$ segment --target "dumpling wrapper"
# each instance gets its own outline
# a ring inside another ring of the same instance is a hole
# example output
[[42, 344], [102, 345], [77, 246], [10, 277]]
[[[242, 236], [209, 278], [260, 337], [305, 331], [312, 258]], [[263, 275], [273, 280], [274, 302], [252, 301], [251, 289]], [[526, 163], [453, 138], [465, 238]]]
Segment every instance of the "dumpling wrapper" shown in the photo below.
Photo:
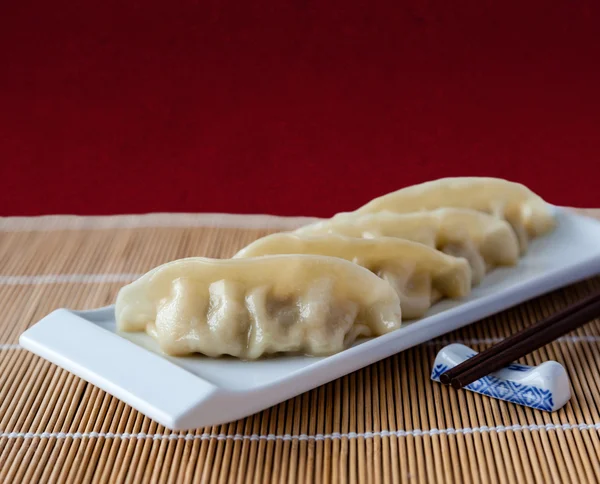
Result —
[[472, 284], [478, 284], [489, 269], [498, 266], [512, 266], [518, 263], [519, 255], [519, 245], [516, 235], [506, 221], [475, 210], [450, 208], [403, 214], [384, 212], [368, 214], [347, 213], [297, 229], [295, 233], [304, 235], [335, 234], [361, 238], [386, 237], [396, 237], [421, 243], [456, 257], [465, 257], [472, 268]]
[[248, 259], [222, 259], [191, 258], [174, 261], [158, 267], [120, 290], [116, 303], [117, 329], [121, 331], [146, 331], [155, 338], [164, 352], [171, 355], [198, 353], [213, 357], [225, 355], [254, 360], [266, 354], [285, 352], [325, 355], [338, 352], [349, 346], [360, 336], [378, 336], [397, 329], [401, 324], [400, 301], [394, 289], [389, 284], [366, 269], [347, 261], [333, 257], [300, 255], [283, 255]]
[[447, 255], [426, 245], [398, 238], [381, 237], [365, 239], [336, 235], [313, 236], [287, 233], [277, 233], [258, 239], [236, 254], [234, 258], [256, 257], [280, 254], [314, 254], [339, 257], [362, 266], [389, 282], [399, 295], [403, 319], [412, 319], [422, 317], [431, 305], [443, 297], [456, 298], [464, 297], [470, 293], [471, 285], [471, 269], [466, 260]]
[[387, 211], [398, 213], [405, 213], [449, 207], [464, 208], [481, 211], [506, 220], [512, 227], [518, 238], [522, 253], [526, 250], [529, 240], [547, 233], [554, 229], [556, 222], [549, 205], [540, 197], [524, 185], [498, 178], [484, 177], [456, 177], [454, 178], [444, 178], [404, 188], [372, 200], [354, 212], [356, 214], [363, 214]]

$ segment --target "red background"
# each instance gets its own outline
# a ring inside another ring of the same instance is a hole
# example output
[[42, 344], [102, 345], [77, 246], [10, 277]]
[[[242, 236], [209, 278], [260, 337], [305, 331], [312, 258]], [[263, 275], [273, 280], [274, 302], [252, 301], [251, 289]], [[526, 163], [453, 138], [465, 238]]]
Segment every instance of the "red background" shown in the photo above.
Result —
[[549, 200], [559, 204], [600, 207], [597, 176], [600, 151], [600, 2], [502, 1], [293, 1], [77, 1], [7, 0], [0, 3], [0, 215], [52, 213], [98, 214], [161, 211], [208, 211], [323, 216], [356, 207], [376, 195], [431, 178], [452, 175], [488, 175], [506, 177], [525, 183]]

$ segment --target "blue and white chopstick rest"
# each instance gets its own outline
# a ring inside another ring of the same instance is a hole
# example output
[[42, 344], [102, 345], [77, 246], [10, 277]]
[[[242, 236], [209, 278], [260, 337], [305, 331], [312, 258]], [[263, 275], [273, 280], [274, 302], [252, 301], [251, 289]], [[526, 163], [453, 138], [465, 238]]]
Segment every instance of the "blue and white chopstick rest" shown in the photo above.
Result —
[[[494, 398], [545, 411], [553, 412], [563, 407], [571, 397], [569, 378], [566, 371], [562, 365], [555, 361], [548, 361], [536, 366], [530, 366], [514, 363], [502, 369], [488, 375], [464, 387], [465, 389]], [[450, 344], [440, 350], [436, 357], [430, 379], [440, 382], [440, 375], [477, 354], [474, 350], [461, 344]]]

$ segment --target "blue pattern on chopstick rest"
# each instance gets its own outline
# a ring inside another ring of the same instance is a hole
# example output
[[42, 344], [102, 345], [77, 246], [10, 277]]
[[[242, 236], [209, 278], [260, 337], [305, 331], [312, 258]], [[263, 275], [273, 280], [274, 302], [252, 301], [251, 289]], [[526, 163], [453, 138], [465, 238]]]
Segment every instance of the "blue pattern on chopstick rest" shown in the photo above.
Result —
[[[484, 395], [522, 405], [546, 411], [552, 411], [553, 407], [553, 396], [551, 392], [534, 386], [525, 385], [507, 380], [502, 380], [493, 376], [486, 376], [466, 386], [465, 388]], [[520, 369], [516, 371], [524, 371]]]
[[530, 370], [531, 368], [530, 366], [513, 363], [513, 364], [508, 365], [506, 368], [511, 370], [525, 372]]
[[[549, 390], [545, 390], [536, 387], [500, 379], [492, 376], [486, 376], [466, 386], [465, 388], [478, 393], [510, 402], [535, 408], [542, 410], [551, 411], [553, 406], [553, 399], [552, 394]], [[450, 369], [448, 365], [438, 364], [432, 369], [431, 380], [439, 381], [441, 375]], [[531, 368], [524, 365], [513, 364], [506, 367], [515, 371], [527, 371]], [[469, 358], [475, 355], [471, 354]]]
[[[464, 387], [464, 389], [494, 398], [537, 409], [551, 412], [557, 410], [566, 404], [570, 397], [570, 392], [568, 375], [562, 366], [556, 362], [550, 361], [534, 367], [515, 363], [511, 364]], [[461, 344], [452, 344], [441, 349], [435, 360], [431, 374], [431, 380], [440, 381], [441, 375], [457, 365], [478, 354], [471, 349]]]

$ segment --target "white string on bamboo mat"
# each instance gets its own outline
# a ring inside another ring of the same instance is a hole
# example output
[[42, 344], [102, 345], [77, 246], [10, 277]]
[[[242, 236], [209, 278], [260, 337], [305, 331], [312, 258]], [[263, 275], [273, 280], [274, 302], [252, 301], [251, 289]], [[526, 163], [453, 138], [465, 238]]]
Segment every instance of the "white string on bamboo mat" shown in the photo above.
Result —
[[124, 282], [131, 282], [143, 274], [119, 273], [109, 273], [101, 274], [55, 274], [33, 275], [22, 275], [14, 276], [0, 275], [0, 285], [6, 285], [10, 286], [19, 285], [61, 284], [70, 283], [101, 283]]
[[130, 229], [137, 228], [201, 228], [266, 229], [289, 230], [320, 220], [314, 217], [290, 217], [260, 214], [247, 214], [205, 213], [197, 214], [175, 213], [154, 213], [156, 214], [104, 216], [69, 216], [55, 215], [35, 217], [12, 217], [0, 218], [0, 232], [19, 232], [73, 230]]
[[361, 438], [368, 439], [376, 437], [396, 437], [400, 438], [410, 436], [415, 437], [441, 435], [470, 434], [477, 433], [533, 431], [545, 431], [600, 430], [600, 423], [558, 424], [548, 424], [543, 425], [533, 424], [524, 425], [496, 426], [490, 427], [486, 426], [454, 429], [454, 428], [422, 430], [399, 430], [395, 431], [387, 430], [368, 432], [359, 432], [320, 434], [312, 435], [303, 434], [295, 435], [288, 434], [280, 435], [272, 434], [264, 435], [254, 434], [250, 435], [234, 434], [195, 434], [191, 433], [181, 434], [174, 433], [170, 434], [125, 433], [95, 432], [0, 432], [0, 438], [17, 439], [21, 438], [26, 439], [38, 438], [43, 439], [92, 439], [97, 438], [139, 440], [149, 439], [156, 440], [215, 440], [286, 441], [316, 441], [342, 439], [356, 439]]
[[[318, 221], [323, 219], [314, 217], [300, 216], [291, 217], [262, 214], [194, 213], [151, 213], [153, 214], [100, 216], [50, 215], [34, 217], [0, 217], [0, 232], [19, 232], [73, 230], [87, 230], [147, 228], [196, 228], [201, 227], [214, 228], [253, 229], [268, 229], [287, 230]], [[594, 209], [573, 209], [569, 206], [565, 208], [593, 214], [599, 213]]]

